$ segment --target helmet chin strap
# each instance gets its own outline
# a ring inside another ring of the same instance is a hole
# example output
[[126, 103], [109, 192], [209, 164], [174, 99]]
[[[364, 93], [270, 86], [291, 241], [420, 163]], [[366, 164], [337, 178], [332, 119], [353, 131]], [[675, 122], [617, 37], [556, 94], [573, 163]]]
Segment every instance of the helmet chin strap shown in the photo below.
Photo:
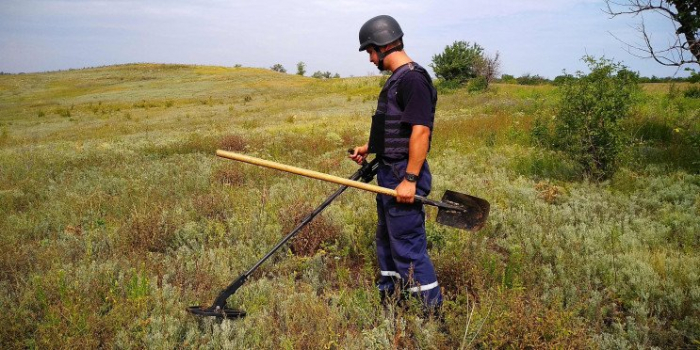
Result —
[[379, 46], [374, 45], [375, 52], [377, 53], [378, 59], [378, 64], [377, 66], [380, 72], [381, 72], [385, 70], [384, 63], [384, 59], [389, 55], [392, 53], [403, 50], [403, 44], [401, 41], [398, 45], [382, 53], [379, 47]]

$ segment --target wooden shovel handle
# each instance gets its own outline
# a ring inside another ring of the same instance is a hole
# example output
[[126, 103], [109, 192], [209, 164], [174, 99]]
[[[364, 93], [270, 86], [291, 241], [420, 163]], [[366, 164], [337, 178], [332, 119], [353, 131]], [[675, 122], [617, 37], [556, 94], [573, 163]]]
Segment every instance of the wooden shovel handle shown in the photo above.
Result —
[[395, 190], [382, 187], [348, 179], [310, 170], [261, 159], [223, 150], [217, 150], [216, 155], [220, 157], [239, 161], [251, 164], [265, 167], [283, 171], [316, 179], [356, 188], [380, 194], [390, 195], [396, 198], [397, 194]]

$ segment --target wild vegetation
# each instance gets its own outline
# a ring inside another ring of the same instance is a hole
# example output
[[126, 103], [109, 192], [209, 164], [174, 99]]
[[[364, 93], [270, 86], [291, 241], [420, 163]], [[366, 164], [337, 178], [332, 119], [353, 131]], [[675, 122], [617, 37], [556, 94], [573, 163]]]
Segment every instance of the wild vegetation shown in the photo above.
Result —
[[[557, 118], [550, 120], [542, 117], [536, 121], [545, 128], [534, 127], [535, 135], [542, 139], [537, 140], [540, 144], [549, 145], [554, 149], [562, 151], [581, 166], [585, 175], [596, 180], [608, 178], [614, 174], [616, 161], [624, 143], [624, 134], [621, 129], [622, 122], [628, 118], [639, 92], [638, 76], [619, 63], [615, 63], [608, 60], [588, 57], [584, 60], [589, 64], [590, 73], [586, 74], [579, 72], [576, 78], [572, 77], [561, 83], [562, 97], [557, 109]], [[550, 131], [545, 125], [552, 124]]]
[[382, 76], [321, 80], [262, 69], [140, 64], [51, 73], [0, 76], [0, 308], [0, 348], [177, 348], [467, 348], [524, 347], [539, 348], [694, 347], [700, 341], [700, 100], [685, 95], [688, 83], [644, 85], [619, 130], [626, 140], [617, 154], [615, 172], [600, 183], [584, 175], [583, 167], [567, 154], [538, 143], [536, 120], [557, 119], [561, 110], [562, 91], [556, 86], [493, 84], [482, 94], [458, 88], [440, 96], [430, 159], [436, 199], [448, 188], [490, 200], [493, 209], [486, 228], [474, 234], [434, 224], [435, 210], [427, 210], [430, 251], [446, 298], [443, 321], [425, 317], [413, 307], [381, 306], [374, 285], [377, 272], [373, 242], [375, 219], [373, 194], [349, 189], [288, 246], [264, 265], [228, 302], [249, 312], [245, 319], [229, 321], [196, 318], [184, 311], [188, 305], [209, 304], [221, 290], [267, 252], [291, 227], [337, 187], [330, 184], [218, 158], [213, 152], [220, 148], [346, 177], [357, 169], [346, 157], [346, 148], [365, 141]]
[[492, 56], [487, 55], [481, 46], [475, 43], [471, 44], [465, 41], [456, 41], [451, 45], [446, 46], [442, 53], [437, 54], [433, 56], [430, 66], [434, 71], [437, 78], [441, 79], [443, 88], [454, 89], [464, 85], [468, 85], [468, 90], [472, 92], [477, 92], [486, 90], [491, 82], [495, 81], [496, 77], [500, 75], [500, 54], [497, 52]]

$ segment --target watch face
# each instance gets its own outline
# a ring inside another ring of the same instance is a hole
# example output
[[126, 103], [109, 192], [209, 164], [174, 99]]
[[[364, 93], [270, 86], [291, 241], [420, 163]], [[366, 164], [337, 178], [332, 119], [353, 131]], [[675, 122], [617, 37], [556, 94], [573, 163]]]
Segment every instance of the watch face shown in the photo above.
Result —
[[418, 180], [418, 176], [414, 174], [407, 173], [405, 176], [405, 179], [410, 182], [416, 182]]

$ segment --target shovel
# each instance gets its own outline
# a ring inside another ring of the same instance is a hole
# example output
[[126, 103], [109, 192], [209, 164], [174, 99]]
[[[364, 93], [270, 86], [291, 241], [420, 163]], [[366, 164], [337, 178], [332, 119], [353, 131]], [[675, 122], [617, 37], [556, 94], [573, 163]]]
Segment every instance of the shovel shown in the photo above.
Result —
[[[441, 201], [432, 200], [425, 197], [416, 195], [415, 200], [428, 205], [438, 207], [437, 222], [448, 226], [471, 231], [477, 231], [484, 226], [488, 217], [490, 206], [489, 202], [483, 199], [469, 195], [447, 190], [444, 194]], [[292, 173], [312, 178], [386, 195], [396, 197], [397, 193], [395, 190], [339, 177], [327, 174], [274, 162], [223, 150], [216, 150], [216, 156]]]

